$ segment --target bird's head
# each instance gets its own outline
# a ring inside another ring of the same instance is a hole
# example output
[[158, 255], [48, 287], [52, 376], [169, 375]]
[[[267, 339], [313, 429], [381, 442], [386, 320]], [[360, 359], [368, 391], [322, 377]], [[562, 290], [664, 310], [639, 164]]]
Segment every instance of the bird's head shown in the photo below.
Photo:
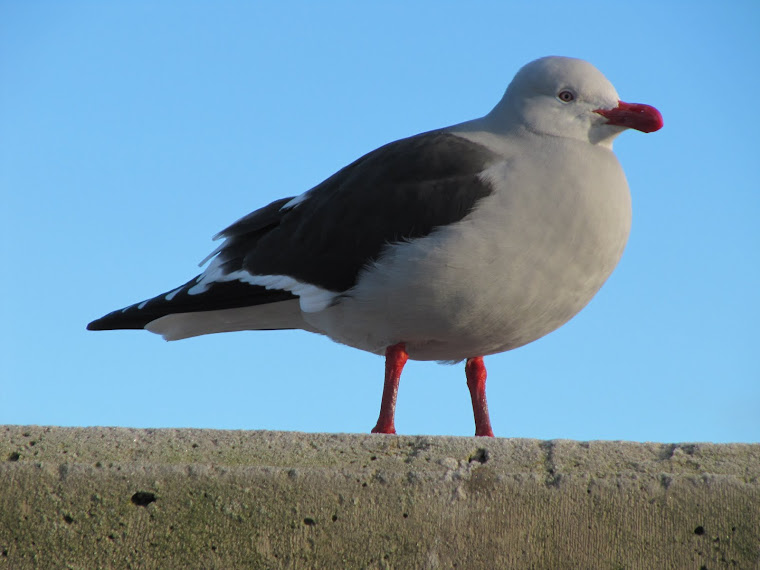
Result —
[[542, 135], [576, 139], [611, 147], [612, 140], [625, 129], [631, 128], [644, 132], [654, 132], [663, 126], [662, 116], [655, 108], [648, 105], [627, 103], [620, 101], [617, 91], [601, 72], [588, 62], [572, 58], [552, 56], [539, 59], [525, 65], [516, 75], [508, 87], [503, 98], [487, 117], [496, 129], [500, 127], [510, 129], [521, 128]]

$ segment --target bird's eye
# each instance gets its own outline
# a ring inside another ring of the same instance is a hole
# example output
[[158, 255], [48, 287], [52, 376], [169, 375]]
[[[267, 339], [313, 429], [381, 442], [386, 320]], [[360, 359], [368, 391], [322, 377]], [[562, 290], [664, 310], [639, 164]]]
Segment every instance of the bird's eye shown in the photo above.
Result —
[[563, 102], [567, 103], [572, 101], [575, 99], [575, 95], [572, 91], [568, 90], [563, 90], [558, 93], [557, 97]]

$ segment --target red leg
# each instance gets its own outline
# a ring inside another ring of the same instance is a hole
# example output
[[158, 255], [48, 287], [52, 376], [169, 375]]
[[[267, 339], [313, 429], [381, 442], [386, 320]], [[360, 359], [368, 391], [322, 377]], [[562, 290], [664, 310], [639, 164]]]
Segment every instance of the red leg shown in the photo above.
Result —
[[394, 418], [399, 382], [402, 370], [408, 359], [408, 355], [405, 349], [405, 343], [400, 343], [390, 346], [386, 350], [385, 377], [380, 414], [376, 425], [371, 431], [372, 433], [395, 434]]
[[465, 368], [467, 380], [467, 384], [471, 395], [475, 424], [475, 435], [494, 437], [490, 422], [486, 398], [486, 391], [485, 387], [487, 372], [483, 361], [483, 357], [474, 357], [467, 359]]

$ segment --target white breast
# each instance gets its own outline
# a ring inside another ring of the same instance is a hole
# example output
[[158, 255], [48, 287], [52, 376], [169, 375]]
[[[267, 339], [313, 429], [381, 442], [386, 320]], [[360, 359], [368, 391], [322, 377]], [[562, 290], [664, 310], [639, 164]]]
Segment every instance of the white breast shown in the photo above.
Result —
[[[437, 230], [425, 238], [390, 246], [386, 255], [362, 274], [351, 294], [323, 312], [305, 314], [303, 318], [335, 340], [368, 351], [382, 353], [388, 345], [405, 342], [411, 358], [419, 360], [455, 360], [505, 351], [524, 345], [560, 327], [585, 306], [609, 276], [622, 255], [631, 224], [630, 194], [622, 169], [610, 150], [564, 139], [522, 135], [519, 145], [512, 145], [508, 139], [472, 135], [468, 138], [487, 144], [505, 158], [484, 173], [496, 191], [479, 202], [475, 210], [459, 222]], [[552, 165], [540, 164], [536, 156], [552, 156]]]

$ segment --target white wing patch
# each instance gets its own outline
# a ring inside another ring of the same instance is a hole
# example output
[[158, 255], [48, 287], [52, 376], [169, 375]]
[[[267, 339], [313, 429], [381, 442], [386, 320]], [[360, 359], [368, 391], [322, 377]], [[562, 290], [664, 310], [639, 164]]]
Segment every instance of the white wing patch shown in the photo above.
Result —
[[181, 286], [172, 291], [167, 294], [166, 293], [165, 300], [167, 301], [171, 301], [183, 288], [183, 286]]
[[233, 273], [238, 274], [237, 279], [250, 284], [263, 286], [268, 289], [273, 289], [286, 290], [299, 297], [300, 308], [304, 312], [318, 312], [323, 310], [330, 306], [338, 294], [311, 284], [301, 282], [291, 277], [283, 275], [254, 275], [242, 270]]
[[239, 270], [224, 274], [218, 257], [212, 260], [208, 268], [201, 274], [196, 284], [187, 291], [189, 295], [196, 295], [206, 292], [213, 283], [227, 282], [236, 280], [253, 285], [262, 286], [268, 289], [275, 289], [287, 291], [299, 297], [300, 308], [304, 312], [317, 312], [329, 307], [339, 294], [298, 280], [285, 275], [260, 275], [252, 274], [245, 270]]
[[281, 205], [280, 211], [286, 210], [297, 206], [306, 200], [309, 196], [310, 190], [295, 197], [282, 206]]

